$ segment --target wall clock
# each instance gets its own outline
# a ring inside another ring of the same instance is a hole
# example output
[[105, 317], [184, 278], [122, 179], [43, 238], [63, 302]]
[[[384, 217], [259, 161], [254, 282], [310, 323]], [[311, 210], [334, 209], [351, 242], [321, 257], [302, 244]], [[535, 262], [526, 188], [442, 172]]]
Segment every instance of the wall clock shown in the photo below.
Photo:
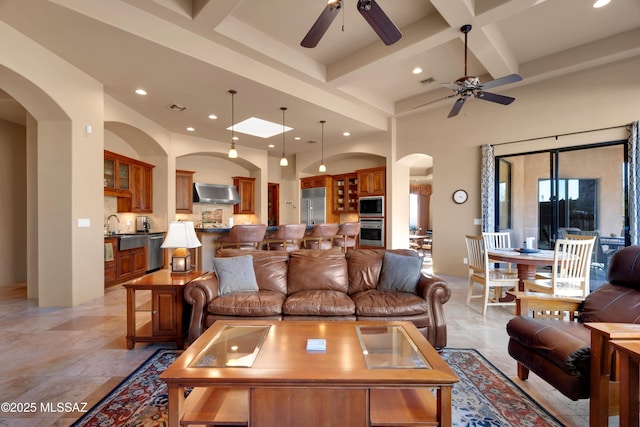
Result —
[[466, 202], [468, 198], [468, 194], [465, 190], [459, 189], [454, 192], [452, 197], [453, 197], [454, 202], [458, 204], [462, 204]]

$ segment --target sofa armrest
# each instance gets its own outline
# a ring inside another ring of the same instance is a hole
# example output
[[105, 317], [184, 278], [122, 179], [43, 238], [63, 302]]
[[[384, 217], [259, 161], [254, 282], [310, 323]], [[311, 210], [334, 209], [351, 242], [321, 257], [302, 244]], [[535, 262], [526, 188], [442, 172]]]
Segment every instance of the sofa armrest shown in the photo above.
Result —
[[432, 326], [428, 328], [427, 334], [427, 338], [437, 350], [443, 349], [447, 343], [447, 336], [446, 321], [443, 306], [451, 298], [451, 289], [447, 282], [440, 278], [435, 276], [429, 276], [422, 273], [420, 277], [417, 288], [417, 292], [428, 304], [430, 313]]
[[218, 296], [218, 280], [215, 273], [208, 273], [190, 282], [185, 286], [184, 295], [186, 302], [192, 305], [191, 315], [188, 332], [188, 344], [190, 344], [201, 335], [206, 326], [205, 323], [207, 308], [210, 302]]
[[537, 292], [513, 292], [508, 292], [516, 297], [516, 315], [521, 316], [528, 316], [542, 318], [564, 318], [567, 313], [570, 320], [574, 320], [575, 314], [581, 307], [584, 301], [582, 298], [569, 297], [559, 296]]

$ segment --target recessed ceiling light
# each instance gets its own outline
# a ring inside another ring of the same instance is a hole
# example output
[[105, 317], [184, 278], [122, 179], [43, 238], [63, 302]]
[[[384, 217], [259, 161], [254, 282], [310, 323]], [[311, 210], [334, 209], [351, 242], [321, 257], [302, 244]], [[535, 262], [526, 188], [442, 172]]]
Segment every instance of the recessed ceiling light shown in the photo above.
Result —
[[210, 119], [214, 120], [218, 118], [215, 114], [211, 114], [207, 117]]
[[301, 140], [301, 137], [297, 136], [293, 138], [295, 139], [294, 140], [298, 141]]
[[141, 95], [147, 95], [147, 92], [143, 89], [136, 89], [135, 92], [136, 94]]
[[423, 69], [419, 67], [415, 67], [412, 71], [413, 74], [418, 74], [422, 73]]
[[270, 144], [269, 143], [268, 148], [275, 148], [275, 145], [274, 144]]
[[[282, 123], [278, 124], [254, 117], [252, 117], [243, 121], [233, 125], [234, 131], [244, 133], [253, 136], [264, 138], [268, 138], [283, 133], [283, 128]], [[284, 132], [294, 129], [285, 125]], [[226, 129], [231, 131], [231, 126]]]
[[187, 127], [186, 130], [190, 132], [194, 132], [195, 130], [195, 128], [191, 127]]
[[594, 8], [600, 8], [605, 6], [609, 4], [611, 0], [596, 0], [594, 4], [593, 5]]
[[350, 132], [346, 131], [344, 133], [343, 131], [343, 136], [350, 136]]

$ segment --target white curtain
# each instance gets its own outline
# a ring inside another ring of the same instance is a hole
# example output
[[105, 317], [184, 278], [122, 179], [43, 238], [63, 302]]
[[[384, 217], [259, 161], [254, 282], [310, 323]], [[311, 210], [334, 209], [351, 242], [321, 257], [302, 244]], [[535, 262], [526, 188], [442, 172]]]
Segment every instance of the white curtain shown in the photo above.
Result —
[[481, 146], [482, 153], [481, 178], [481, 201], [482, 223], [482, 232], [491, 232], [495, 231], [495, 178], [496, 172], [495, 165], [494, 146], [485, 144]]
[[629, 192], [629, 225], [630, 241], [631, 245], [638, 245], [640, 241], [639, 237], [640, 225], [640, 122], [636, 121], [629, 125], [630, 136], [629, 137], [628, 152], [629, 166], [628, 170]]

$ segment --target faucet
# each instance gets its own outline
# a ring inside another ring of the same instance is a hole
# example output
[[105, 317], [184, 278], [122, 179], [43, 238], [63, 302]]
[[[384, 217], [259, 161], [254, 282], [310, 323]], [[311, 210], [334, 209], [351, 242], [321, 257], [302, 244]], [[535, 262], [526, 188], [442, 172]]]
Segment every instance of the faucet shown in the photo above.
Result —
[[111, 222], [109, 222], [112, 217], [115, 218], [118, 223], [120, 223], [118, 216], [116, 214], [112, 214], [107, 217], [107, 230], [109, 233], [110, 234], [116, 234], [116, 230], [113, 230], [109, 231], [110, 223]]

